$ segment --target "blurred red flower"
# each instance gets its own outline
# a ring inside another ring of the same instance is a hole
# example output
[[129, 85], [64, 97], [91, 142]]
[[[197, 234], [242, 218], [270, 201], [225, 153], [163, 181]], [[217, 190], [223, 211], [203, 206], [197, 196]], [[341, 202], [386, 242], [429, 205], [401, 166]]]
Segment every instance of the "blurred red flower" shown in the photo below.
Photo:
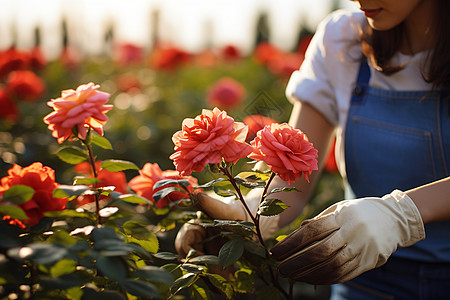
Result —
[[43, 69], [44, 69], [45, 65], [46, 65], [46, 61], [40, 47], [37, 46], [30, 50], [30, 65], [33, 70], [39, 71]]
[[172, 71], [181, 65], [191, 60], [191, 55], [184, 51], [174, 47], [156, 47], [149, 57], [149, 62], [150, 66], [156, 69], [160, 69]]
[[191, 194], [194, 190], [194, 187], [198, 185], [197, 179], [191, 176], [180, 176], [178, 171], [170, 170], [162, 171], [157, 163], [152, 164], [147, 162], [139, 173], [141, 174], [130, 180], [129, 185], [131, 189], [132, 189], [139, 195], [146, 198], [155, 203], [155, 206], [159, 208], [170, 207], [170, 204], [188, 198], [186, 193], [178, 191], [174, 191], [170, 193], [165, 197], [156, 202], [153, 198], [154, 193], [162, 189], [163, 188], [176, 186], [178, 185], [170, 185], [154, 190], [153, 188], [156, 182], [165, 179], [176, 179], [174, 180], [186, 179], [189, 183], [188, 189]]
[[142, 62], [144, 56], [143, 53], [143, 48], [139, 46], [129, 43], [125, 43], [117, 45], [116, 44], [114, 51], [114, 59], [121, 65], [127, 65], [135, 63], [139, 63]]
[[227, 61], [234, 61], [240, 59], [242, 55], [241, 54], [240, 50], [236, 47], [232, 45], [228, 45], [224, 47], [223, 47], [220, 52], [222, 58], [223, 58]]
[[298, 70], [302, 63], [304, 58], [303, 54], [292, 52], [294, 53], [285, 53], [276, 57], [276, 58], [270, 60], [267, 65], [268, 69], [273, 73], [283, 78], [289, 78], [294, 71]]
[[264, 162], [270, 166], [271, 170], [279, 176], [283, 180], [289, 183], [304, 175], [306, 180], [309, 182], [308, 176], [312, 171], [318, 169], [317, 162], [318, 152], [308, 140], [305, 134], [301, 131], [292, 127], [286, 123], [281, 124], [273, 123], [271, 125], [267, 125], [257, 133], [257, 135], [251, 144], [253, 148], [253, 152], [249, 156], [249, 158]]
[[138, 77], [135, 73], [131, 72], [127, 72], [125, 73], [119, 74], [116, 80], [118, 90], [124, 92], [137, 92], [141, 90], [141, 85], [140, 81]]
[[277, 122], [273, 119], [262, 115], [255, 114], [257, 115], [254, 115], [246, 116], [243, 121], [248, 127], [248, 132], [246, 140], [248, 142], [252, 141], [256, 136], [257, 132], [262, 129], [267, 125], [269, 125]]
[[47, 102], [48, 105], [56, 110], [44, 117], [44, 122], [48, 125], [48, 129], [52, 130], [52, 136], [58, 139], [58, 143], [62, 143], [67, 139], [72, 140], [74, 136], [72, 129], [76, 126], [79, 138], [85, 140], [87, 133], [87, 128], [90, 127], [99, 134], [103, 136], [103, 127], [108, 119], [105, 113], [112, 109], [113, 105], [105, 105], [109, 99], [110, 95], [104, 92], [98, 91], [99, 86], [92, 83], [81, 85], [75, 90], [65, 90], [61, 92], [61, 97]]
[[248, 130], [247, 126], [240, 122], [235, 122], [233, 118], [229, 117], [225, 111], [224, 112], [215, 107], [212, 111], [203, 109], [201, 114], [194, 119], [188, 118], [184, 119], [182, 125], [182, 129], [174, 134], [172, 138], [175, 152], [170, 156], [177, 170], [182, 175], [189, 175], [194, 171], [201, 172], [206, 164], [217, 164], [223, 161], [235, 163], [241, 158], [245, 157], [252, 152], [252, 147], [245, 142]]
[[25, 185], [34, 189], [35, 193], [31, 200], [19, 205], [24, 210], [28, 217], [24, 222], [32, 226], [38, 223], [40, 219], [44, 217], [45, 212], [59, 211], [64, 209], [68, 198], [57, 198], [53, 197], [53, 191], [60, 185], [55, 182], [55, 172], [52, 168], [44, 166], [40, 162], [36, 162], [24, 168], [16, 164], [8, 171], [8, 176], [1, 178], [0, 195], [1, 195], [12, 186], [17, 185]]
[[11, 72], [17, 70], [21, 70], [26, 69], [30, 67], [30, 56], [28, 52], [20, 51], [15, 48], [11, 48], [0, 52], [0, 79], [4, 78]]
[[271, 60], [277, 59], [282, 53], [283, 52], [269, 42], [262, 42], [257, 45], [254, 51], [254, 56], [256, 60], [260, 63], [264, 65], [268, 64]]
[[330, 149], [325, 162], [325, 170], [331, 173], [337, 173], [338, 171], [338, 170], [335, 153], [336, 145], [336, 140], [334, 140], [331, 149]]
[[10, 122], [14, 122], [17, 120], [18, 116], [18, 110], [15, 103], [12, 99], [8, 92], [4, 89], [0, 88], [0, 118], [4, 119]]
[[303, 36], [300, 41], [297, 47], [297, 52], [304, 55], [305, 54], [308, 47], [312, 39], [313, 35], [312, 34], [308, 34], [304, 36]]
[[[127, 193], [127, 184], [126, 175], [122, 172], [111, 172], [107, 170], [101, 169], [101, 161], [97, 161], [96, 163], [97, 179], [100, 181], [97, 183], [97, 187], [101, 187], [114, 186], [116, 191], [122, 193]], [[91, 166], [88, 162], [84, 162], [75, 166], [74, 171], [79, 174], [83, 175], [90, 178], [94, 178], [93, 177]], [[86, 195], [77, 199], [78, 205], [83, 205], [87, 203], [95, 202], [95, 195]], [[100, 199], [104, 199], [107, 197], [102, 195]]]
[[229, 110], [234, 108], [241, 104], [244, 99], [245, 95], [245, 87], [238, 81], [232, 78], [227, 77], [223, 77], [210, 86], [207, 92], [207, 97], [206, 102], [212, 107], [217, 107], [223, 110]]
[[7, 83], [7, 88], [11, 95], [15, 96], [22, 100], [33, 102], [39, 100], [42, 96], [46, 88], [43, 80], [39, 77], [33, 72], [28, 70], [18, 70], [10, 73]]

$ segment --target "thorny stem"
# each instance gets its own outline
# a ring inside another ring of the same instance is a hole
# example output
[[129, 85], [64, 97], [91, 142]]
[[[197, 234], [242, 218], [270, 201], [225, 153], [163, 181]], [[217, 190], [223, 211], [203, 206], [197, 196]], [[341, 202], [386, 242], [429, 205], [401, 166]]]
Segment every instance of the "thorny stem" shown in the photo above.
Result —
[[[92, 148], [88, 142], [84, 141], [83, 142], [86, 147], [88, 151], [89, 159], [89, 161], [91, 165], [94, 178], [97, 179], [98, 175], [96, 169], [95, 159], [93, 153]], [[97, 219], [97, 225], [101, 225], [100, 206], [99, 202], [100, 196], [100, 195], [97, 190], [95, 194], [96, 213]], [[98, 188], [97, 187], [97, 183], [95, 181], [94, 185], [94, 189]]]
[[[255, 225], [256, 231], [257, 236], [259, 241], [263, 247], [265, 251], [267, 259], [271, 257], [270, 253], [262, 237], [262, 236], [259, 224], [259, 214], [255, 217], [252, 213], [247, 204], [241, 192], [239, 187], [233, 177], [230, 173], [227, 168], [219, 168], [222, 172], [229, 180], [238, 194], [239, 198], [245, 209]], [[270, 276], [275, 287], [277, 287], [286, 298], [290, 298], [287, 293], [280, 285], [277, 278], [273, 272], [272, 268], [269, 269]], [[265, 186], [264, 191], [261, 198], [260, 203], [263, 201], [264, 196], [267, 192], [269, 186], [271, 182], [275, 176], [275, 173], [272, 173], [271, 176]]]

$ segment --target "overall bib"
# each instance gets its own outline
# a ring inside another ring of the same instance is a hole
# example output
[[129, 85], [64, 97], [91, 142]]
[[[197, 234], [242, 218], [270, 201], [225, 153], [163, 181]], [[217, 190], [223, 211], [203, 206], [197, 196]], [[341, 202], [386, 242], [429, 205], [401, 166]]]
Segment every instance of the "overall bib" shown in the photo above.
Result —
[[[345, 135], [345, 157], [348, 182], [357, 198], [369, 196], [382, 196], [396, 189], [407, 190], [449, 176], [450, 166], [450, 106], [447, 92], [434, 93], [427, 91], [391, 91], [368, 86], [370, 75], [369, 66], [364, 61], [360, 66], [356, 87], [352, 95]], [[356, 299], [360, 300], [383, 299], [450, 299], [449, 289], [450, 285], [450, 222], [437, 222], [425, 225], [426, 239], [408, 248], [400, 248], [392, 255], [384, 266], [367, 272], [346, 283], [334, 285], [332, 299]]]

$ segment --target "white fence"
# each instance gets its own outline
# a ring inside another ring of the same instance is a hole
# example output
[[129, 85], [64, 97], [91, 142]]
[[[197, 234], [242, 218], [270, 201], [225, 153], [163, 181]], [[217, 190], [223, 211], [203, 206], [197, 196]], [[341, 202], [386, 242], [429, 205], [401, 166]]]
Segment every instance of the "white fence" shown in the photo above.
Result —
[[[67, 43], [79, 49], [83, 54], [92, 55], [102, 54], [108, 51], [112, 43], [131, 43], [149, 50], [156, 40], [166, 42], [191, 52], [199, 51], [208, 47], [221, 47], [225, 45], [234, 45], [244, 53], [251, 51], [255, 44], [257, 24], [262, 15], [266, 16], [270, 41], [282, 49], [290, 50], [294, 47], [302, 27], [314, 32], [319, 21], [334, 8], [351, 7], [355, 5], [348, 0], [0, 0], [0, 51], [14, 45], [19, 48], [28, 49], [35, 45], [37, 28], [43, 53], [49, 60], [58, 57], [62, 49], [64, 32], [66, 32]], [[105, 39], [111, 31], [113, 39]]]

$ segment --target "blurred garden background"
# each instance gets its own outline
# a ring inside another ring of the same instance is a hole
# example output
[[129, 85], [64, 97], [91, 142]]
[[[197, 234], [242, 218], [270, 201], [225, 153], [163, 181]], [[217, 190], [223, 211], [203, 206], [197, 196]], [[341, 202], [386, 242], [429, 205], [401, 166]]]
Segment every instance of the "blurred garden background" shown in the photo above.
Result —
[[[131, 161], [141, 167], [147, 162], [158, 163], [162, 170], [174, 168], [169, 156], [173, 153], [172, 134], [181, 129], [182, 119], [196, 117], [205, 108], [220, 107], [239, 122], [252, 115], [263, 115], [279, 122], [287, 121], [292, 107], [285, 97], [284, 90], [291, 73], [301, 65], [306, 48], [320, 20], [333, 10], [354, 5], [348, 0], [248, 0], [244, 1], [164, 0], [94, 0], [42, 0], [38, 2], [27, 0], [0, 0], [0, 175], [4, 176], [14, 163], [25, 167], [38, 160], [55, 169], [59, 182], [71, 184], [73, 169], [55, 155], [58, 145], [41, 119], [52, 110], [45, 102], [59, 97], [62, 90], [75, 88], [81, 84], [92, 82], [100, 85], [100, 90], [111, 94], [110, 102], [115, 108], [108, 113], [109, 120], [105, 127], [106, 136], [111, 142], [114, 150], [98, 154], [105, 159], [113, 157]], [[333, 179], [323, 190], [326, 199], [341, 197], [340, 182]], [[128, 179], [138, 174], [130, 172]]]
[[[158, 164], [161, 170], [174, 170], [173, 162], [168, 157], [175, 151], [171, 136], [181, 128], [183, 119], [196, 117], [204, 109], [221, 108], [237, 121], [246, 123], [249, 127], [250, 138], [268, 121], [287, 122], [292, 106], [285, 96], [285, 88], [292, 72], [300, 67], [307, 47], [320, 20], [333, 10], [354, 5], [348, 0], [92, 0], [0, 0], [0, 179], [15, 164], [25, 167], [39, 161], [55, 170], [57, 183], [72, 185], [74, 173], [83, 173], [83, 167], [70, 164], [60, 159], [56, 154], [60, 146], [47, 128], [42, 119], [53, 110], [46, 102], [60, 97], [62, 90], [73, 89], [90, 82], [100, 85], [99, 90], [111, 94], [109, 103], [115, 106], [107, 115], [109, 119], [104, 128], [106, 138], [111, 142], [112, 150], [98, 148], [96, 154], [99, 159], [120, 159], [132, 162], [142, 169], [146, 163]], [[325, 170], [311, 202], [296, 222], [283, 231], [287, 233], [298, 226], [303, 219], [318, 213], [332, 202], [343, 199], [342, 183], [331, 150]], [[327, 290], [306, 286], [303, 299], [326, 299]], [[139, 174], [137, 170], [126, 170], [121, 191], [118, 182], [108, 182], [122, 193], [131, 192], [126, 182]], [[171, 250], [175, 231], [164, 238], [162, 230], [158, 234], [160, 250]], [[202, 184], [211, 178], [208, 170], [193, 174]], [[101, 179], [115, 181], [116, 177]]]

